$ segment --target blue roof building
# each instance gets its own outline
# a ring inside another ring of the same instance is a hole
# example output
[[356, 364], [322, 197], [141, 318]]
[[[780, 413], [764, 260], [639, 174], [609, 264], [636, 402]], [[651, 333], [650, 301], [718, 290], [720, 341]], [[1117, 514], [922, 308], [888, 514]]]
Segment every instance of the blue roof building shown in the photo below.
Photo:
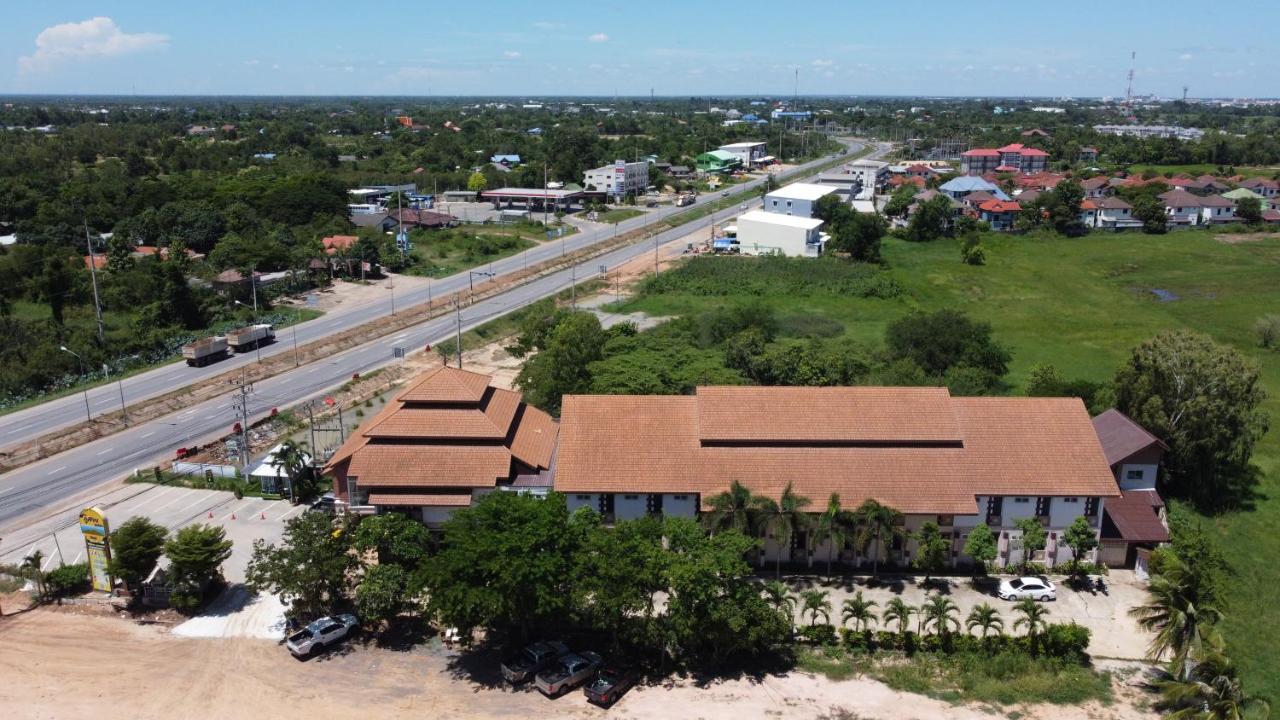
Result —
[[939, 190], [956, 199], [961, 199], [973, 192], [984, 191], [990, 193], [998, 199], [1009, 200], [1009, 196], [1001, 190], [994, 184], [976, 176], [959, 176], [939, 186]]

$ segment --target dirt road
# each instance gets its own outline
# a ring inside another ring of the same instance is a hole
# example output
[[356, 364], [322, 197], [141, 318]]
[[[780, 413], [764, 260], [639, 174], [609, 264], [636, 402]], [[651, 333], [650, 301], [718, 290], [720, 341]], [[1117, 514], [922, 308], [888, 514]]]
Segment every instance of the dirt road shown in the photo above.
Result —
[[[842, 708], [862, 718], [998, 718], [1002, 715], [897, 692], [867, 679], [833, 682], [796, 672], [759, 681], [731, 680], [698, 689], [686, 682], [634, 689], [608, 712], [588, 705], [578, 691], [550, 701], [533, 690], [486, 686], [450, 671], [450, 654], [429, 643], [402, 652], [363, 644], [306, 662], [295, 661], [276, 642], [250, 639], [195, 639], [175, 637], [164, 626], [141, 626], [122, 619], [52, 610], [36, 610], [0, 621], [0, 703], [6, 718], [215, 718], [230, 720], [271, 717], [341, 718], [503, 718], [508, 717], [668, 719], [749, 720], [760, 718], [819, 718]], [[1052, 717], [1067, 720], [1127, 720], [1151, 717], [1125, 704], [1113, 707], [1023, 708], [1023, 717]]]

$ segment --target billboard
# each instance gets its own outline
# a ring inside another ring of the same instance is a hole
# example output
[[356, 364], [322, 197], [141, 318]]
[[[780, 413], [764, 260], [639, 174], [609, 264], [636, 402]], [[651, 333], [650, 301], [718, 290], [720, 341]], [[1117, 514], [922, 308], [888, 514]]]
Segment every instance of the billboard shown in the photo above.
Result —
[[93, 589], [98, 591], [112, 592], [112, 580], [108, 567], [110, 560], [109, 525], [105, 514], [100, 508], [92, 507], [83, 510], [79, 516], [80, 528], [85, 539], [88, 562]]

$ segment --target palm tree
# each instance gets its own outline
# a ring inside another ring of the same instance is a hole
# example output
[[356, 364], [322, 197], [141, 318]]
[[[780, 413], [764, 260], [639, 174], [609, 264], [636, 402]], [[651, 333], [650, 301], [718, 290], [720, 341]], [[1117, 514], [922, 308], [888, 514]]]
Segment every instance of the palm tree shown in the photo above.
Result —
[[938, 635], [945, 636], [952, 630], [958, 630], [960, 626], [959, 609], [955, 602], [943, 595], [937, 594], [931, 596], [921, 609], [922, 614], [926, 619], [926, 626], [931, 626]]
[[42, 602], [45, 596], [44, 579], [42, 568], [44, 556], [42, 550], [36, 550], [24, 558], [21, 567], [26, 573], [31, 578], [35, 581], [38, 596]]
[[790, 624], [794, 625], [794, 617], [796, 597], [785, 583], [775, 580], [764, 584], [763, 589], [766, 601], [777, 610], [786, 614]]
[[1214, 604], [1212, 598], [1206, 598], [1191, 569], [1173, 554], [1162, 560], [1160, 572], [1152, 576], [1148, 585], [1149, 603], [1129, 610], [1140, 626], [1153, 634], [1148, 650], [1148, 657], [1155, 660], [1167, 653], [1171, 654], [1170, 667], [1172, 673], [1183, 680], [1187, 679], [1190, 668], [1190, 658], [1202, 650], [1211, 634], [1210, 626], [1222, 619], [1223, 614]]
[[876, 620], [876, 616], [871, 610], [878, 604], [874, 601], [864, 599], [863, 592], [859, 590], [854, 597], [844, 600], [842, 608], [842, 625], [853, 619], [855, 631], [869, 628], [870, 624]]
[[967, 616], [966, 623], [966, 629], [970, 632], [976, 628], [980, 628], [982, 632], [982, 639], [986, 639], [990, 631], [1002, 632], [1004, 628], [1002, 619], [996, 609], [989, 604], [984, 602], [974, 607]]
[[828, 591], [820, 590], [809, 590], [801, 593], [803, 605], [802, 614], [809, 614], [811, 626], [816, 625], [817, 616], [822, 616], [825, 622], [829, 622], [831, 605], [828, 596]]
[[839, 553], [848, 544], [853, 527], [852, 515], [841, 508], [840, 497], [838, 493], [832, 493], [828, 500], [826, 510], [817, 517], [815, 532], [815, 537], [821, 537], [826, 539], [828, 544], [826, 576], [830, 581], [833, 556]]
[[884, 542], [895, 537], [903, 537], [905, 532], [901, 524], [903, 517], [901, 513], [872, 499], [866, 499], [858, 509], [855, 514], [859, 522], [855, 541], [860, 553], [865, 553], [873, 543], [876, 551], [873, 555], [873, 577], [878, 577], [878, 560]]
[[1015, 630], [1025, 625], [1028, 637], [1035, 637], [1047, 624], [1044, 618], [1048, 615], [1048, 609], [1031, 598], [1024, 598], [1015, 605], [1015, 611], [1021, 615], [1016, 619], [1013, 626]]
[[273, 454], [274, 465], [278, 479], [283, 472], [288, 480], [288, 486], [291, 499], [296, 499], [299, 495], [295, 490], [297, 481], [306, 469], [309, 459], [305, 451], [305, 443], [300, 443], [291, 439], [283, 442]]
[[778, 501], [762, 496], [754, 497], [753, 506], [758, 514], [761, 528], [773, 535], [777, 545], [776, 574], [780, 578], [781, 555], [784, 548], [789, 548], [796, 532], [806, 529], [810, 522], [809, 516], [803, 509], [811, 503], [808, 498], [795, 494], [792, 489], [792, 485], [788, 483]]
[[906, 603], [900, 598], [895, 597], [888, 601], [882, 614], [882, 622], [886, 627], [892, 622], [897, 622], [899, 634], [905, 634], [909, 625], [912, 614], [915, 612], [914, 608]]
[[1242, 720], [1249, 708], [1255, 705], [1262, 706], [1264, 710], [1259, 716], [1266, 717], [1266, 703], [1246, 698], [1234, 665], [1219, 648], [1210, 648], [1198, 661], [1185, 680], [1171, 680], [1155, 683], [1161, 695], [1160, 706], [1172, 712], [1164, 717], [1180, 720], [1204, 719], [1219, 720]]
[[735, 479], [731, 484], [730, 489], [709, 498], [710, 511], [704, 516], [704, 523], [707, 530], [713, 533], [728, 530], [734, 530], [749, 535], [753, 533], [755, 527], [754, 504], [754, 497], [751, 491]]

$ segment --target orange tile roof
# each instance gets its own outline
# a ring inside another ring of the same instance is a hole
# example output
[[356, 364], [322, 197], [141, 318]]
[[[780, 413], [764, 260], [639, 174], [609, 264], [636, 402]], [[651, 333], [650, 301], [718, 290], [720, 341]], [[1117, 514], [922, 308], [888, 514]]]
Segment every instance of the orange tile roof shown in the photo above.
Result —
[[530, 406], [526, 406], [516, 428], [516, 432], [511, 444], [511, 453], [519, 461], [533, 468], [549, 469], [556, 448], [557, 430], [556, 423], [547, 413]]
[[725, 387], [698, 388], [698, 437], [705, 442], [765, 441], [780, 442], [794, 441], [840, 443], [914, 442], [959, 443], [961, 439], [946, 388], [832, 387]]
[[[818, 406], [847, 396], [837, 392], [816, 400], [807, 388], [772, 388], [774, 402], [793, 427], [813, 430], [810, 444], [789, 446], [759, 442], [731, 446], [699, 442], [700, 424], [710, 418], [698, 409], [706, 394], [714, 397], [713, 404], [731, 402], [735, 394], [742, 393], [745, 417], [769, 424], [756, 410], [761, 388], [699, 388], [696, 396], [565, 396], [555, 474], [555, 489], [565, 492], [700, 492], [704, 501], [738, 480], [757, 492], [777, 497], [788, 482], [800, 493], [818, 502], [837, 491], [847, 507], [871, 497], [909, 513], [975, 514], [979, 494], [1116, 496], [1118, 490], [1082, 401], [1071, 398], [951, 398], [944, 388], [923, 403], [945, 402], [950, 411], [934, 410], [932, 435], [910, 425], [886, 423], [874, 435], [901, 428], [898, 446], [829, 446], [823, 440], [836, 435], [823, 424], [854, 412]], [[882, 402], [901, 392], [903, 406], [922, 402], [919, 388], [866, 388], [883, 395]], [[950, 434], [948, 422], [955, 426], [964, 446], [919, 446], [920, 438]], [[811, 419], [801, 416], [808, 399]], [[788, 441], [800, 441], [804, 433], [796, 432]], [[722, 407], [713, 416], [727, 418]]]
[[446, 403], [479, 403], [490, 383], [490, 376], [450, 367], [443, 366], [425, 374], [396, 396], [396, 400], [403, 402]]
[[353, 455], [347, 470], [348, 477], [355, 476], [362, 487], [494, 487], [498, 479], [507, 477], [510, 472], [510, 452], [503, 446], [430, 445], [389, 445], [369, 444]]
[[470, 505], [472, 497], [470, 492], [431, 494], [391, 492], [371, 492], [368, 497], [369, 504], [374, 505], [407, 506], [440, 507], [466, 507]]

